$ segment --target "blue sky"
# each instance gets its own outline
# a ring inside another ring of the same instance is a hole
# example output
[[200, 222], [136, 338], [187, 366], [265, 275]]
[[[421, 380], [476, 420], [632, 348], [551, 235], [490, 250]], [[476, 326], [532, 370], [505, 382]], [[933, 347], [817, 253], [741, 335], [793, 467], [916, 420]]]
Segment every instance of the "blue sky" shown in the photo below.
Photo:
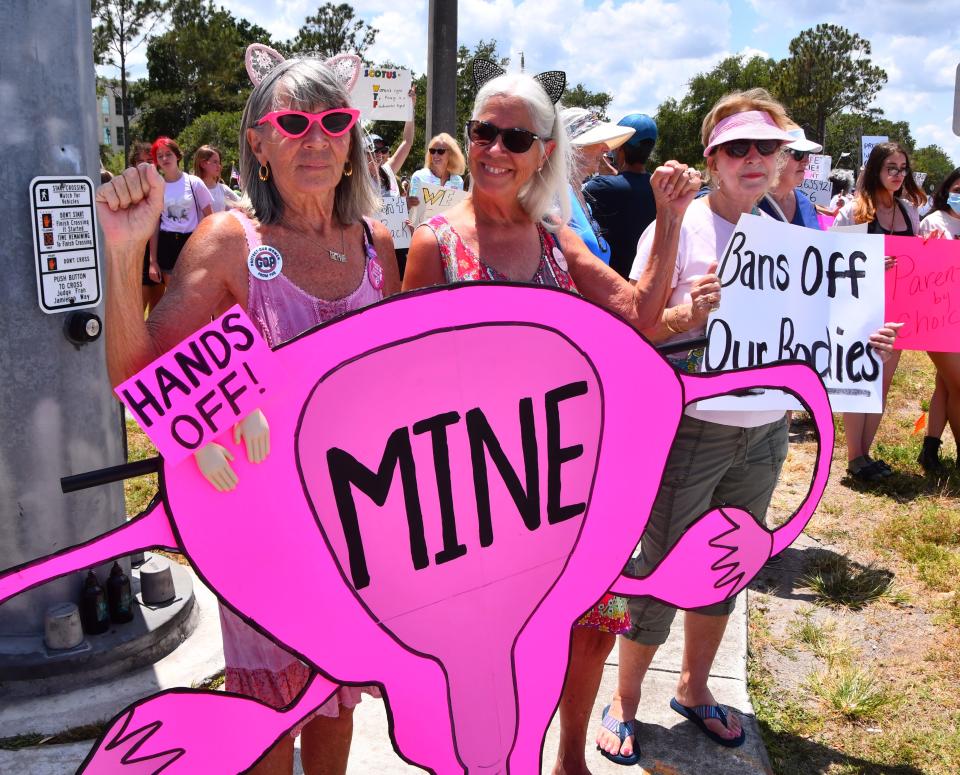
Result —
[[[875, 103], [892, 120], [907, 120], [919, 145], [937, 143], [960, 165], [960, 139], [951, 132], [955, 75], [960, 59], [960, 11], [948, 0], [870, 0], [665, 0], [459, 0], [459, 42], [471, 46], [481, 39], [497, 39], [501, 51], [515, 55], [523, 50], [528, 70], [565, 69], [570, 83], [583, 82], [589, 89], [607, 91], [615, 97], [610, 112], [613, 118], [634, 111], [653, 112], [666, 96], [682, 97], [691, 76], [709, 69], [724, 57], [738, 53], [785, 57], [789, 41], [802, 30], [823, 22], [841, 24], [871, 41], [873, 62], [885, 68], [890, 79]], [[371, 59], [390, 60], [421, 73], [426, 69], [427, 1], [419, 0], [399, 4], [392, 0], [354, 0], [356, 14], [380, 30]], [[237, 16], [253, 21], [281, 40], [292, 37], [305, 18], [322, 4], [317, 0], [217, 0]], [[134, 58], [134, 74], [143, 74], [142, 51]]]

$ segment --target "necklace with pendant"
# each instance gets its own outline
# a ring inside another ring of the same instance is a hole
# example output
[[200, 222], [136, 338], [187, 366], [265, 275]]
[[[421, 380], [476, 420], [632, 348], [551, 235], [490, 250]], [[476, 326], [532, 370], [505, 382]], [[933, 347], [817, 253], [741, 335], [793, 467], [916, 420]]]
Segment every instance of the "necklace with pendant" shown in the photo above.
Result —
[[347, 260], [347, 256], [345, 252], [345, 241], [344, 230], [341, 226], [341, 251], [337, 251], [327, 248], [327, 251], [331, 260], [341, 263], [346, 263]]

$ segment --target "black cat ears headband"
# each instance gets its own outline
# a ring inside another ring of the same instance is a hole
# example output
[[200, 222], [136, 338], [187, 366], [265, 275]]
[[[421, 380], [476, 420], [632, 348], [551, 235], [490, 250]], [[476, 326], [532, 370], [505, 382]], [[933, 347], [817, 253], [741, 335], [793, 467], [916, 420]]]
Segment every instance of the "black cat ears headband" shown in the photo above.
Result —
[[[563, 71], [548, 71], [532, 76], [542, 86], [553, 104], [559, 101], [565, 88], [566, 76]], [[473, 63], [473, 80], [478, 89], [489, 81], [507, 73], [503, 68], [491, 61], [477, 58]]]

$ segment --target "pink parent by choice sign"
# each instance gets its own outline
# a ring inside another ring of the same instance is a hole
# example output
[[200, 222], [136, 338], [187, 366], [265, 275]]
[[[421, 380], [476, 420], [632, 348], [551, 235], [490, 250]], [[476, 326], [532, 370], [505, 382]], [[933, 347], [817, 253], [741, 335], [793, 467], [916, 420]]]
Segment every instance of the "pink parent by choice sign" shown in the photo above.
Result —
[[897, 349], [918, 351], [951, 352], [960, 351], [960, 241], [945, 239], [930, 239], [926, 241], [920, 238], [887, 236], [885, 240], [886, 254], [896, 258], [895, 265], [886, 272], [885, 293], [885, 320], [904, 323], [896, 342]]

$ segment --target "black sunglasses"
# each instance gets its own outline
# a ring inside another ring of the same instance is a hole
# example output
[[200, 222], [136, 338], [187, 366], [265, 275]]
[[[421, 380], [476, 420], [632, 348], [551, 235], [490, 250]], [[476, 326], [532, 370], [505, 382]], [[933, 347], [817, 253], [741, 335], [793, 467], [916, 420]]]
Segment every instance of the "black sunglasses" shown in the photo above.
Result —
[[512, 128], [502, 129], [487, 121], [470, 120], [465, 127], [470, 140], [479, 145], [488, 145], [494, 142], [498, 135], [501, 137], [502, 144], [505, 149], [513, 153], [524, 153], [529, 150], [535, 141], [545, 139], [532, 132], [521, 128]]
[[768, 139], [760, 140], [745, 140], [736, 140], [725, 143], [719, 146], [730, 158], [744, 158], [749, 152], [751, 147], [755, 146], [758, 152], [762, 156], [769, 156], [776, 152], [780, 147], [781, 143], [779, 140]]
[[807, 151], [801, 151], [793, 149], [788, 148], [784, 148], [785, 153], [790, 156], [796, 161], [798, 162], [806, 160], [809, 156], [811, 152]]
[[442, 155], [447, 152], [447, 148], [428, 148], [430, 155]]

